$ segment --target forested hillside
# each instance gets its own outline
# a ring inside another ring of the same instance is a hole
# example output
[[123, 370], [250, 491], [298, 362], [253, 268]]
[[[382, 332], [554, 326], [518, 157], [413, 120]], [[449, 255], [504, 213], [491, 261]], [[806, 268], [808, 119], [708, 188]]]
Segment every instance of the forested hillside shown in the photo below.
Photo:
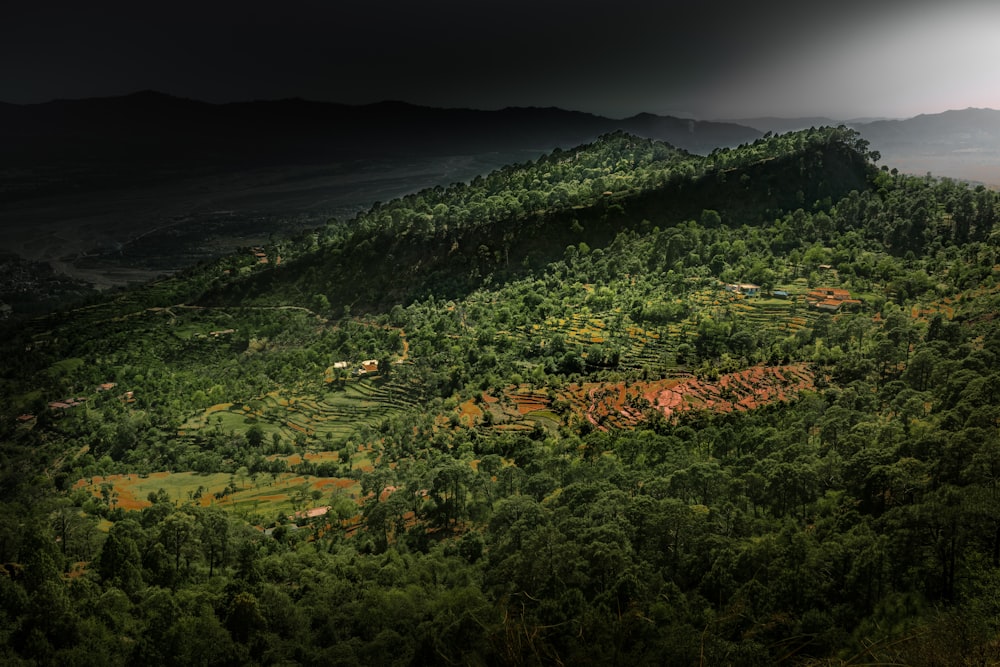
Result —
[[[290, 283], [299, 292], [319, 292], [334, 304], [375, 310], [429, 295], [462, 296], [488, 275], [500, 280], [545, 270], [550, 262], [561, 259], [569, 244], [604, 248], [622, 231], [649, 232], [654, 226], [667, 227], [692, 219], [707, 227], [757, 225], [799, 208], [829, 207], [831, 202], [865, 186], [866, 143], [848, 129], [829, 129], [767, 138], [736, 150], [718, 150], [707, 156], [692, 155], [659, 143], [620, 133], [607, 135], [595, 144], [568, 151], [558, 151], [527, 164], [511, 166], [465, 184], [430, 190], [375, 206], [348, 226], [328, 229], [314, 235], [308, 255], [284, 271], [267, 272], [233, 285], [238, 298], [274, 291], [273, 303], [288, 300]], [[221, 302], [233, 301], [227, 292]]]
[[0, 385], [0, 655], [6, 664], [322, 665], [535, 664], [733, 665], [994, 664], [1000, 661], [1000, 406], [997, 193], [947, 180], [905, 177], [883, 166], [857, 134], [841, 126], [782, 135], [701, 157], [621, 133], [466, 182], [376, 205], [355, 219], [199, 266], [182, 274], [4, 331]]

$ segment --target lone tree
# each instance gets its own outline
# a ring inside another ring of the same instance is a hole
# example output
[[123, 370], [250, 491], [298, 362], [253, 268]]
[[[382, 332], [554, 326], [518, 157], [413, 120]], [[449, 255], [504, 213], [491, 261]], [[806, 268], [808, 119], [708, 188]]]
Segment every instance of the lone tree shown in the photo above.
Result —
[[384, 379], [388, 379], [391, 374], [391, 360], [386, 356], [384, 356], [379, 359], [377, 368], [380, 376]]

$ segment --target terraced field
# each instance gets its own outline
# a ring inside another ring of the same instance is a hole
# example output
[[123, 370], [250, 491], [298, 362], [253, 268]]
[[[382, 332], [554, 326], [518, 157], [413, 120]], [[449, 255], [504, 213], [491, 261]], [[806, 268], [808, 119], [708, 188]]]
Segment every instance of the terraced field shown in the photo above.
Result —
[[647, 418], [650, 410], [659, 412], [669, 420], [686, 411], [703, 410], [714, 412], [748, 411], [770, 403], [792, 400], [802, 392], [815, 389], [815, 375], [804, 363], [784, 366], [755, 366], [736, 373], [724, 374], [714, 381], [701, 380], [689, 374], [657, 380], [628, 383], [594, 382], [574, 383], [557, 392], [542, 391], [523, 385], [508, 388], [500, 399], [484, 394], [479, 399], [467, 401], [457, 408], [466, 423], [484, 424], [483, 413], [490, 412], [492, 427], [507, 430], [533, 429], [536, 422], [546, 426], [556, 426], [569, 418], [586, 420], [599, 430], [634, 427]]
[[180, 435], [189, 435], [216, 423], [224, 430], [230, 430], [238, 433], [245, 432], [254, 424], [258, 424], [269, 438], [275, 432], [288, 441], [294, 440], [299, 433], [316, 440], [335, 443], [342, 441], [364, 426], [375, 428], [387, 417], [415, 407], [416, 401], [410, 389], [400, 382], [379, 383], [367, 378], [359, 378], [320, 394], [292, 394], [276, 391], [245, 404], [224, 404], [213, 406], [188, 420], [181, 428]]
[[745, 411], [770, 403], [789, 400], [804, 390], [815, 389], [814, 374], [803, 364], [785, 366], [755, 366], [736, 373], [723, 375], [715, 382], [702, 381], [695, 378], [687, 378], [673, 386], [660, 388], [654, 384], [645, 389], [642, 396], [652, 408], [669, 418], [681, 412], [694, 409], [701, 409], [719, 412]]
[[697, 334], [699, 320], [704, 317], [741, 321], [755, 331], [787, 335], [811, 326], [817, 315], [803, 303], [802, 297], [808, 290], [805, 280], [801, 279], [780, 287], [789, 294], [789, 298], [747, 297], [724, 290], [720, 285], [704, 287], [685, 297], [685, 302], [690, 308], [690, 315], [678, 321], [662, 325], [636, 323], [618, 307], [597, 313], [581, 312], [568, 317], [550, 317], [537, 324], [498, 334], [498, 336], [523, 343], [546, 341], [560, 335], [569, 348], [586, 349], [594, 345], [609, 345], [620, 353], [618, 368], [637, 371], [648, 368], [666, 371], [676, 369], [675, 354], [680, 343], [691, 342]]
[[[156, 472], [148, 475], [112, 475], [78, 480], [74, 486], [100, 498], [107, 493], [111, 506], [130, 510], [140, 510], [153, 504], [148, 497], [163, 490], [173, 500], [179, 502], [191, 502], [204, 507], [215, 506], [247, 516], [255, 515], [270, 520], [278, 516], [287, 516], [306, 506], [324, 505], [335, 492], [359, 502], [361, 491], [359, 482], [346, 478], [302, 476], [293, 473], [269, 474], [240, 478], [225, 473], [205, 474], [190, 472]], [[319, 499], [313, 498], [313, 491], [319, 491]]]
[[[560, 335], [570, 349], [580, 350], [585, 356], [597, 346], [614, 348], [619, 354], [618, 370], [651, 370], [665, 379], [627, 382], [587, 382], [556, 389], [522, 385], [509, 388], [496, 398], [488, 395], [460, 404], [453, 415], [443, 413], [437, 423], [443, 427], [456, 424], [505, 430], [555, 429], [572, 421], [586, 421], [599, 430], [634, 427], [654, 410], [669, 419], [691, 409], [718, 412], [749, 410], [768, 403], [792, 399], [803, 390], [814, 388], [812, 373], [803, 366], [766, 367], [757, 366], [707, 382], [677, 369], [675, 354], [679, 345], [695, 338], [700, 318], [743, 319], [755, 330], [771, 330], [785, 335], [810, 325], [815, 316], [797, 297], [808, 289], [804, 282], [784, 286], [791, 299], [749, 298], [707, 284], [685, 298], [690, 314], [680, 321], [662, 325], [635, 322], [618, 306], [594, 314], [586, 308], [565, 318], [550, 317], [541, 322], [497, 334], [527, 345], [543, 345]], [[287, 389], [268, 393], [246, 403], [219, 403], [188, 419], [179, 435], [192, 438], [199, 430], [214, 427], [242, 434], [257, 424], [269, 440], [276, 434], [283, 442], [305, 441], [311, 454], [331, 453], [347, 439], [367, 428], [376, 430], [384, 419], [408, 410], [420, 409], [420, 398], [412, 386], [396, 376], [384, 383], [374, 375], [336, 379], [329, 369], [319, 390]], [[372, 462], [352, 459], [352, 465]]]

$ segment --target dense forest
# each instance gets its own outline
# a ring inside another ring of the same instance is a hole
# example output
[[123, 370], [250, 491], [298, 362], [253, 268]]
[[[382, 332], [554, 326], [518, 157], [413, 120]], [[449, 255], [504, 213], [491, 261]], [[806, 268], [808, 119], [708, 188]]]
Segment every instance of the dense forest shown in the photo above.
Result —
[[11, 665], [462, 665], [611, 664], [652, 665], [987, 665], [1000, 663], [1000, 326], [998, 196], [991, 190], [946, 179], [905, 176], [886, 166], [856, 133], [841, 126], [785, 134], [701, 156], [621, 133], [461, 183], [382, 203], [352, 219], [197, 266], [168, 279], [111, 294], [0, 331], [0, 660]]

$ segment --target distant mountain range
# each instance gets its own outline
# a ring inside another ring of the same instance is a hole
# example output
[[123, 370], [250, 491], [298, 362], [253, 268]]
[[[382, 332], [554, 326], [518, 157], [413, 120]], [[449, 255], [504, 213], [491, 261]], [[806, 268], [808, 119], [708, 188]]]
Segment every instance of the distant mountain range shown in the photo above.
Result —
[[212, 104], [146, 91], [120, 97], [55, 101], [30, 105], [0, 104], [0, 158], [6, 165], [12, 161], [33, 163], [59, 158], [162, 160], [169, 159], [243, 160], [248, 157], [266, 159], [323, 159], [409, 153], [451, 155], [534, 148], [545, 150], [588, 142], [617, 129], [663, 141], [692, 152], [708, 152], [719, 146], [733, 146], [759, 138], [761, 131], [733, 123], [700, 121], [644, 114], [621, 120], [554, 108], [508, 108], [497, 111], [430, 108], [392, 101], [356, 106], [293, 99], [222, 104]]
[[1000, 185], [1000, 112], [988, 109], [968, 109], [899, 120], [839, 121], [825, 117], [742, 119], [738, 121], [703, 121], [643, 113], [623, 120], [555, 108], [508, 108], [496, 111], [433, 108], [392, 101], [356, 106], [294, 99], [214, 104], [145, 91], [119, 97], [61, 100], [29, 105], [0, 104], [0, 166], [12, 173], [58, 171], [49, 188], [0, 187], [0, 199], [46, 193], [66, 181], [65, 173], [74, 172], [73, 187], [88, 188], [88, 174], [93, 181], [123, 179], [118, 184], [202, 168], [242, 168], [273, 164], [312, 163], [385, 157], [467, 155], [532, 150], [540, 152], [587, 143], [615, 129], [663, 141], [690, 152], [705, 154], [717, 148], [752, 142], [767, 132], [777, 133], [844, 122], [859, 130], [883, 156], [883, 162], [912, 173], [926, 171]]
[[811, 127], [834, 126], [844, 123], [828, 117], [794, 117], [790, 118], [776, 117], [757, 117], [736, 119], [728, 121], [737, 124], [755, 129], [761, 132], [770, 132], [778, 134], [806, 129]]
[[1000, 111], [990, 109], [968, 108], [963, 110], [953, 110], [935, 114], [926, 114], [903, 120], [884, 120], [852, 125], [861, 131], [872, 144], [883, 150], [912, 151], [930, 154], [959, 151], [985, 152], [1000, 150]]
[[882, 163], [903, 172], [921, 174], [929, 172], [936, 176], [945, 176], [984, 183], [1000, 189], [1000, 110], [968, 108], [933, 114], [925, 114], [906, 119], [856, 119], [840, 121], [825, 117], [791, 118], [768, 117], [740, 119], [730, 122], [751, 127], [759, 131], [780, 133], [825, 125], [845, 124], [859, 131], [882, 156]]
[[1000, 110], [970, 108], [934, 114], [926, 114], [903, 120], [884, 120], [854, 125], [871, 143], [871, 147], [881, 152], [883, 164], [906, 173], [920, 174], [928, 173], [981, 183], [1000, 190]]

